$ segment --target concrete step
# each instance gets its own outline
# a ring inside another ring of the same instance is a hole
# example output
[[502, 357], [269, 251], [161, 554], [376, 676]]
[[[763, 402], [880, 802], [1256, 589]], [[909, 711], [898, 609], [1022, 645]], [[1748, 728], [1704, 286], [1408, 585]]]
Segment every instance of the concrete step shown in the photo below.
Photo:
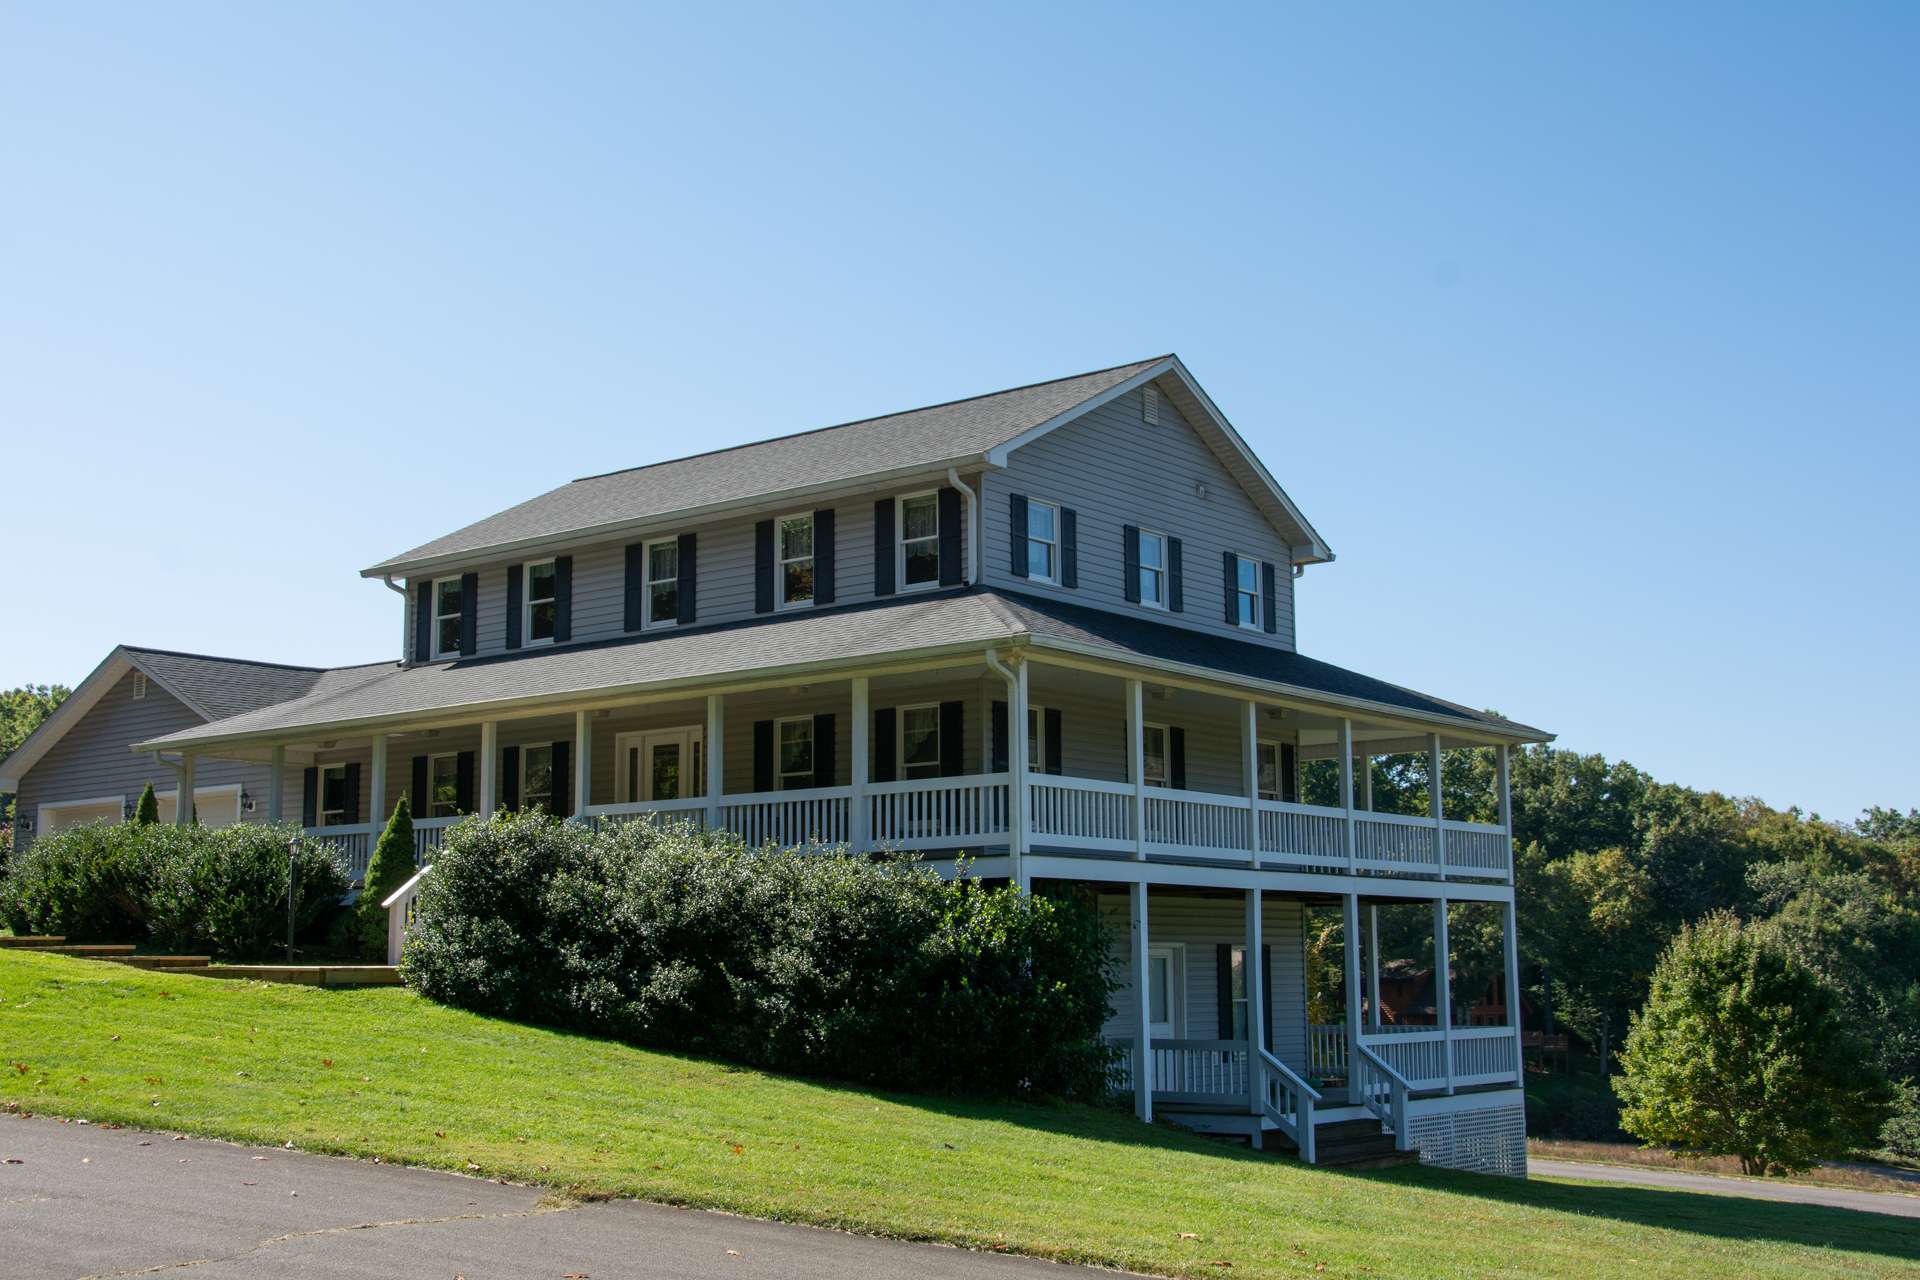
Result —
[[212, 962], [210, 956], [170, 955], [112, 955], [103, 958], [113, 962], [145, 970], [187, 970], [208, 967]]
[[43, 948], [62, 944], [66, 941], [64, 935], [19, 935], [15, 936], [0, 936], [0, 949], [21, 948]]

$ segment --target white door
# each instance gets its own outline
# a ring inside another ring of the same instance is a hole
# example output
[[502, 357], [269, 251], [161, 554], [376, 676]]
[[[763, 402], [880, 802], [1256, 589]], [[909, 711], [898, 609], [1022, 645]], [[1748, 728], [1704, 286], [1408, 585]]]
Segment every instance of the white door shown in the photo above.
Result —
[[1182, 1038], [1184, 1022], [1182, 992], [1183, 948], [1175, 946], [1151, 946], [1149, 950], [1148, 979], [1149, 1037], [1154, 1040]]
[[622, 734], [616, 738], [616, 801], [620, 803], [690, 799], [704, 794], [704, 773], [703, 730], [697, 726]]

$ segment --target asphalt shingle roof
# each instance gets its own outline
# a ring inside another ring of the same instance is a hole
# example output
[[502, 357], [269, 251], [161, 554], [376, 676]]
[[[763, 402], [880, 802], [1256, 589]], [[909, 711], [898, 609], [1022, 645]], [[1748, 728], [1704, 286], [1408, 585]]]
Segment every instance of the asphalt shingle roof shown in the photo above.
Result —
[[160, 684], [217, 721], [305, 695], [325, 673], [323, 669], [260, 662], [129, 646], [122, 646], [131, 660]]
[[530, 539], [578, 531], [865, 476], [934, 465], [984, 453], [1123, 382], [1166, 357], [1157, 357], [1118, 367], [577, 480], [376, 564], [364, 572], [375, 574], [401, 566]]

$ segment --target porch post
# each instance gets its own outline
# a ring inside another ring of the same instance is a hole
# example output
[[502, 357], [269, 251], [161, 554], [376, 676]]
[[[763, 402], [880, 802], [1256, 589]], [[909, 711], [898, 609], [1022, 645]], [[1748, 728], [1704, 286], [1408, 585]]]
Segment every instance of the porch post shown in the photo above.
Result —
[[591, 711], [581, 710], [575, 714], [573, 779], [574, 791], [573, 815], [576, 820], [583, 820], [591, 803], [592, 753]]
[[368, 810], [376, 839], [383, 828], [388, 815], [386, 806], [388, 762], [387, 737], [383, 732], [372, 735], [369, 774], [369, 801]]
[[268, 822], [276, 824], [282, 821], [284, 809], [285, 777], [285, 745], [276, 745], [271, 749], [268, 797]]
[[1376, 1028], [1384, 1024], [1381, 1012], [1378, 916], [1378, 904], [1368, 904], [1368, 926], [1367, 955], [1370, 980], [1369, 988], [1370, 998], [1367, 1020], [1368, 1025]]
[[1508, 880], [1510, 884], [1514, 882], [1512, 846], [1512, 812], [1510, 786], [1510, 769], [1509, 748], [1505, 743], [1497, 748], [1496, 767], [1497, 774], [1496, 783], [1499, 825], [1506, 834], [1508, 870]]
[[177, 827], [191, 826], [194, 809], [195, 773], [195, 756], [183, 752], [177, 773], [178, 783], [175, 823]]
[[1524, 1075], [1523, 1039], [1519, 984], [1517, 940], [1517, 914], [1515, 901], [1510, 898], [1504, 905], [1503, 933], [1504, 937], [1506, 992], [1509, 1024], [1513, 1029], [1516, 1078], [1516, 1084], [1523, 1083]]
[[1435, 854], [1440, 877], [1445, 880], [1446, 869], [1445, 831], [1443, 817], [1443, 763], [1440, 734], [1434, 733], [1429, 737], [1430, 817], [1433, 825]]
[[1447, 1094], [1454, 1092], [1450, 956], [1448, 901], [1444, 896], [1435, 900], [1433, 906], [1434, 954], [1434, 974], [1437, 1024], [1442, 1034]]
[[1356, 893], [1343, 894], [1344, 916], [1343, 955], [1348, 1055], [1347, 1077], [1349, 1102], [1356, 1105], [1363, 1104], [1363, 1094], [1358, 1081], [1358, 1059], [1361, 1033], [1359, 897]]
[[1128, 774], [1133, 787], [1132, 812], [1133, 816], [1134, 856], [1137, 860], [1145, 860], [1145, 800], [1143, 727], [1144, 722], [1143, 685], [1139, 679], [1128, 679], [1127, 684]]
[[1147, 885], [1135, 882], [1130, 888], [1132, 959], [1131, 965], [1136, 1007], [1137, 1029], [1134, 1058], [1135, 1113], [1141, 1121], [1152, 1122], [1153, 1062], [1151, 1047], [1151, 1004]]
[[1242, 750], [1244, 766], [1243, 785], [1249, 819], [1248, 842], [1249, 862], [1258, 866], [1261, 847], [1260, 816], [1258, 805], [1259, 781], [1257, 704], [1248, 699], [1242, 703], [1243, 717]]
[[[706, 700], [706, 728], [704, 745], [706, 766], [705, 793], [706, 802], [705, 825], [710, 832], [720, 830], [722, 823], [722, 805], [724, 785], [724, 742], [725, 732], [723, 695], [709, 694]], [[857, 719], [854, 742], [858, 742], [864, 734], [864, 724]]]
[[1356, 871], [1356, 830], [1354, 814], [1353, 775], [1353, 746], [1352, 721], [1343, 717], [1340, 724], [1339, 759], [1339, 786], [1342, 806], [1345, 812], [1347, 867], [1349, 876]]
[[[1264, 1064], [1259, 1054], [1265, 1043], [1266, 995], [1263, 985], [1264, 959], [1262, 925], [1262, 892], [1258, 887], [1245, 890], [1245, 929], [1246, 947], [1243, 966], [1245, 990], [1247, 994], [1248, 1069], [1249, 1109], [1256, 1120], [1251, 1143], [1256, 1150], [1261, 1147], [1261, 1119], [1264, 1114]], [[1229, 1028], [1222, 1028], [1222, 1039], [1228, 1038]]]
[[1030, 713], [1029, 663], [1021, 659], [1014, 664], [1015, 679], [1008, 719], [1008, 754], [1010, 768], [1008, 818], [1010, 880], [1022, 892], [1030, 888], [1024, 863], [1027, 842], [1026, 819], [1029, 797], [1029, 780], [1034, 763], [1029, 757], [1028, 721]]
[[491, 820], [497, 807], [498, 721], [487, 720], [481, 723], [480, 762], [476, 809], [483, 820]]
[[869, 681], [867, 676], [854, 676], [850, 682], [852, 728], [850, 742], [850, 785], [851, 789], [850, 840], [852, 851], [858, 853], [866, 851], [871, 842], [870, 829], [870, 812], [867, 793], [869, 774]]

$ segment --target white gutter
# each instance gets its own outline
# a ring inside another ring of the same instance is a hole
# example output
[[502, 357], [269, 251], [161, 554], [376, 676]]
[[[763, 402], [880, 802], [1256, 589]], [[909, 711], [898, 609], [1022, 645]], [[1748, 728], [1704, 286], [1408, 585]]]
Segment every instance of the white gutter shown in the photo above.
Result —
[[950, 484], [964, 494], [966, 498], [970, 548], [967, 571], [964, 577], [966, 585], [975, 585], [979, 576], [983, 543], [983, 531], [978, 516], [979, 504], [976, 492], [962, 481], [956, 468], [949, 467], [946, 474]]

